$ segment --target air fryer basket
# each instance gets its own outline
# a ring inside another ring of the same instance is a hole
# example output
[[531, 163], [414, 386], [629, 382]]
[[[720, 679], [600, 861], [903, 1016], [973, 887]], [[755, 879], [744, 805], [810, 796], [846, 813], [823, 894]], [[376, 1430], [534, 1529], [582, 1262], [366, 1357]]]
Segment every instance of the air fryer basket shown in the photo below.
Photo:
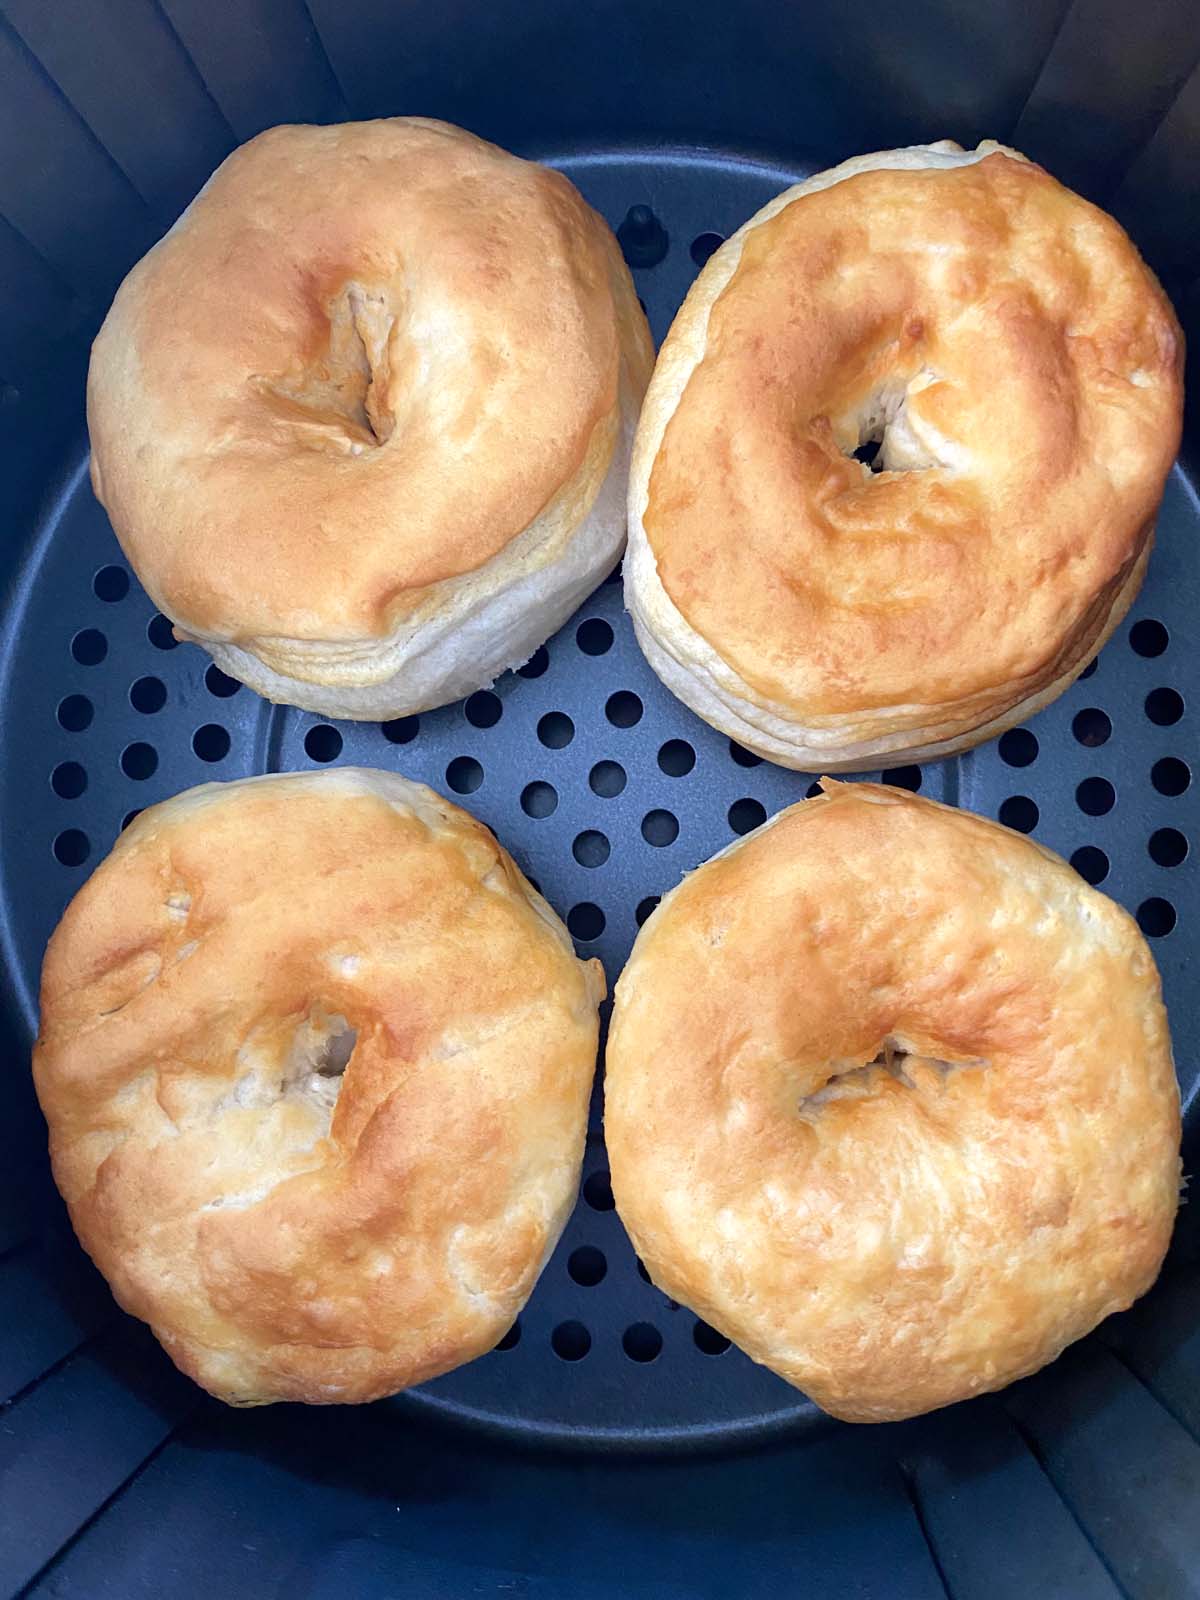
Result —
[[[41, 949], [66, 901], [139, 808], [207, 779], [350, 762], [391, 767], [450, 794], [492, 827], [615, 981], [641, 920], [681, 874], [806, 791], [812, 779], [758, 761], [675, 703], [645, 666], [611, 579], [526, 666], [460, 704], [390, 724], [335, 723], [261, 701], [174, 638], [130, 573], [88, 485], [81, 396], [87, 344], [117, 280], [233, 143], [274, 122], [412, 111], [445, 116], [563, 168], [618, 230], [658, 341], [701, 263], [721, 239], [785, 184], [852, 151], [936, 136], [1008, 138], [1123, 217], [1161, 271], [1184, 317], [1195, 307], [1200, 251], [1186, 212], [1200, 169], [1200, 34], [1192, 7], [1159, 2], [1135, 19], [1109, 5], [881, 8], [843, 39], [838, 7], [746, 9], [530, 6], [436, 17], [392, 5], [286, 0], [200, 6], [188, 0], [0, 0], [0, 396], [7, 593], [0, 644], [0, 940], [4, 956], [6, 1117], [0, 1185], [0, 1589], [52, 1594], [571, 1595], [1175, 1596], [1200, 1592], [1200, 1292], [1193, 1227], [1183, 1221], [1164, 1281], [1146, 1302], [1013, 1391], [909, 1425], [857, 1431], [838, 1425], [647, 1283], [612, 1206], [596, 1095], [579, 1204], [527, 1310], [496, 1352], [415, 1392], [360, 1412], [225, 1412], [189, 1386], [113, 1302], [76, 1247], [49, 1182], [27, 1067]], [[1148, 581], [1127, 620], [1080, 683], [1028, 725], [960, 759], [884, 773], [887, 780], [998, 818], [1058, 850], [1139, 917], [1162, 969], [1186, 1107], [1197, 1097], [1200, 1003], [1191, 968], [1200, 915], [1192, 757], [1200, 692], [1200, 508], [1187, 450], [1168, 487]]]

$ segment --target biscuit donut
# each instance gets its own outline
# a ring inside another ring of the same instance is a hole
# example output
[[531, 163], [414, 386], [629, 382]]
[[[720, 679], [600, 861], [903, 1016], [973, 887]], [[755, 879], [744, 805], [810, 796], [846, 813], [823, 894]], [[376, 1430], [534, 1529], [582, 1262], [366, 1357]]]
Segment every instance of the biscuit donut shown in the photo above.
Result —
[[606, 1063], [605, 1129], [616, 1207], [653, 1281], [836, 1416], [857, 1422], [904, 1418], [1002, 1386], [1038, 1368], [1151, 1286], [1169, 1242], [1180, 1189], [1180, 1103], [1156, 968], [1135, 922], [1057, 857], [999, 825], [891, 788], [853, 783], [788, 809], [688, 877], [647, 920], [618, 984]]
[[563, 925], [483, 826], [427, 789], [393, 774], [349, 768], [201, 786], [142, 813], [69, 906], [45, 956], [34, 1082], [49, 1126], [53, 1171], [80, 1239], [126, 1310], [148, 1322], [178, 1367], [228, 1403], [368, 1401], [437, 1375], [492, 1348], [515, 1319], [559, 1235], [577, 1193], [604, 982], [598, 961], [579, 962]]
[[232, 153], [166, 236], [126, 277], [93, 347], [88, 386], [93, 486], [139, 579], [181, 635], [204, 645], [221, 668], [265, 696], [338, 718], [392, 718], [452, 701], [525, 660], [616, 563], [624, 544], [628, 448], [654, 355], [645, 319], [613, 234], [565, 177], [438, 121], [399, 118], [338, 126], [273, 128]]
[[[1181, 436], [1183, 339], [1168, 301], [1119, 225], [1020, 155], [988, 141], [968, 153], [949, 142], [860, 156], [787, 190], [750, 219], [708, 260], [664, 342], [640, 421], [631, 472], [625, 595], [644, 654], [667, 686], [700, 716], [763, 757], [800, 770], [849, 771], [949, 755], [1002, 732], [1061, 694], [1103, 644], [1136, 595], [1150, 550], [1155, 514]], [[876, 471], [854, 452], [877, 443]]]

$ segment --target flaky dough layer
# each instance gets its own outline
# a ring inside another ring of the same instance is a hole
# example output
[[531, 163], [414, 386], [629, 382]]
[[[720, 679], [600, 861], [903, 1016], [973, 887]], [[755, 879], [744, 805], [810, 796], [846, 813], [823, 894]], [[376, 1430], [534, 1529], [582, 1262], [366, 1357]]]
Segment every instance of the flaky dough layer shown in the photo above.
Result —
[[367, 1401], [435, 1376], [492, 1348], [519, 1312], [560, 1233], [577, 1192], [604, 984], [599, 962], [579, 962], [562, 923], [483, 826], [423, 786], [384, 772], [350, 768], [202, 786], [141, 814], [69, 907], [45, 956], [34, 1082], [50, 1128], [52, 1166], [80, 1239], [126, 1309], [148, 1322], [178, 1365], [213, 1394], [232, 1403]]
[[1005, 1384], [1037, 1368], [1151, 1286], [1167, 1246], [1179, 1198], [1180, 1107], [1157, 971], [1135, 923], [1055, 856], [998, 825], [894, 789], [854, 783], [789, 809], [687, 878], [646, 922], [618, 985], [607, 1054], [605, 1128], [617, 1209], [655, 1283], [837, 1416], [859, 1422], [907, 1417]]
[[402, 118], [329, 127], [279, 127], [231, 154], [165, 238], [126, 277], [93, 347], [88, 401], [94, 487], [135, 570], [157, 605], [230, 672], [263, 694], [333, 716], [392, 717], [451, 701], [527, 658], [608, 571], [623, 549], [628, 448], [653, 358], [648, 329], [613, 234], [565, 177], [440, 122]]
[[[705, 265], [664, 343], [639, 424], [631, 473], [626, 595], [641, 645], [655, 671], [690, 708], [758, 754], [802, 770], [850, 770], [951, 754], [999, 733], [1061, 694], [1118, 624], [1140, 586], [1164, 481], [1179, 443], [1184, 342], [1166, 298], [1119, 225], [1016, 153], [987, 141], [972, 153], [946, 142], [858, 157], [789, 189], [747, 222]], [[878, 473], [852, 452], [879, 441]]]

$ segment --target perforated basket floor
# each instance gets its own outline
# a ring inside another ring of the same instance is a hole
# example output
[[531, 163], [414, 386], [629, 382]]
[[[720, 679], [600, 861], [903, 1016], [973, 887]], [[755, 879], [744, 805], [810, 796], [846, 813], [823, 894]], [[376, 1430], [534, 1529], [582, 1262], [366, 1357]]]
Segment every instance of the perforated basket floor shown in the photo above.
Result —
[[[196, 647], [179, 646], [131, 575], [88, 485], [83, 455], [45, 517], [4, 619], [0, 737], [0, 936], [31, 1033], [41, 951], [64, 904], [136, 811], [198, 782], [340, 762], [391, 767], [448, 793], [490, 825], [567, 921], [581, 952], [601, 955], [612, 987], [643, 917], [684, 872], [805, 793], [812, 779], [756, 761], [671, 699], [645, 665], [622, 607], [620, 584], [610, 579], [527, 666], [461, 704], [389, 725], [333, 723], [263, 702], [219, 673]], [[956, 761], [884, 773], [886, 779], [1003, 820], [1071, 858], [1083, 874], [1137, 914], [1162, 968], [1186, 1104], [1195, 1096], [1198, 1069], [1190, 1048], [1200, 1011], [1189, 968], [1200, 912], [1190, 835], [1193, 721], [1200, 657], [1184, 643], [1200, 602], [1199, 515], [1194, 489], [1178, 470], [1169, 484], [1148, 581], [1129, 618], [1082, 681], [1029, 725]], [[586, 1443], [680, 1444], [765, 1434], [815, 1423], [816, 1409], [648, 1285], [613, 1210], [596, 1096], [579, 1206], [524, 1315], [497, 1352], [389, 1405], [435, 1407], [488, 1427]], [[634, 206], [650, 206], [667, 235], [644, 229], [632, 264], [658, 340], [710, 249], [770, 196], [803, 174], [737, 159], [624, 153], [578, 156], [559, 163], [616, 227]]]

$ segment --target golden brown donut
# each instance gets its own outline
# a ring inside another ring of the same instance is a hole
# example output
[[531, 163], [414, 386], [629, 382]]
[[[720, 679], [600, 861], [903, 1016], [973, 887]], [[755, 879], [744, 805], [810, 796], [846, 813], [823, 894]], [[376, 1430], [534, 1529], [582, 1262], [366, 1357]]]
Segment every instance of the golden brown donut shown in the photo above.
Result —
[[579, 962], [563, 925], [482, 825], [427, 789], [391, 773], [348, 768], [201, 786], [142, 813], [70, 905], [46, 952], [34, 1070], [56, 1177], [80, 1239], [126, 1309], [149, 1323], [179, 1368], [229, 1403], [368, 1401], [437, 1375], [490, 1349], [515, 1319], [556, 1241], [577, 1193], [604, 982], [598, 961]]
[[[1127, 609], [1141, 582], [1160, 496], [1181, 435], [1183, 341], [1167, 299], [1118, 224], [1018, 154], [988, 141], [970, 153], [949, 142], [858, 157], [789, 189], [747, 222], [705, 265], [664, 343], [639, 424], [631, 475], [626, 597], [643, 650], [663, 682], [699, 715], [762, 756], [801, 770], [854, 770], [960, 752], [1020, 721], [1062, 692], [1100, 647]], [[880, 442], [877, 473], [852, 454], [869, 440]]]
[[172, 229], [126, 278], [93, 347], [88, 389], [93, 483], [132, 565], [156, 604], [228, 672], [268, 697], [341, 718], [390, 718], [454, 700], [525, 660], [612, 567], [624, 544], [628, 447], [653, 358], [647, 325], [613, 234], [565, 177], [438, 121], [403, 118], [338, 126], [273, 128], [230, 155]]
[[836, 1416], [857, 1422], [903, 1418], [996, 1388], [1033, 1371], [1151, 1286], [1169, 1241], [1180, 1189], [1180, 1105], [1157, 970], [1134, 921], [1052, 854], [999, 825], [894, 789], [855, 783], [790, 808], [685, 879], [646, 922], [619, 983], [607, 1054], [605, 1127], [616, 1206], [653, 1281]]

